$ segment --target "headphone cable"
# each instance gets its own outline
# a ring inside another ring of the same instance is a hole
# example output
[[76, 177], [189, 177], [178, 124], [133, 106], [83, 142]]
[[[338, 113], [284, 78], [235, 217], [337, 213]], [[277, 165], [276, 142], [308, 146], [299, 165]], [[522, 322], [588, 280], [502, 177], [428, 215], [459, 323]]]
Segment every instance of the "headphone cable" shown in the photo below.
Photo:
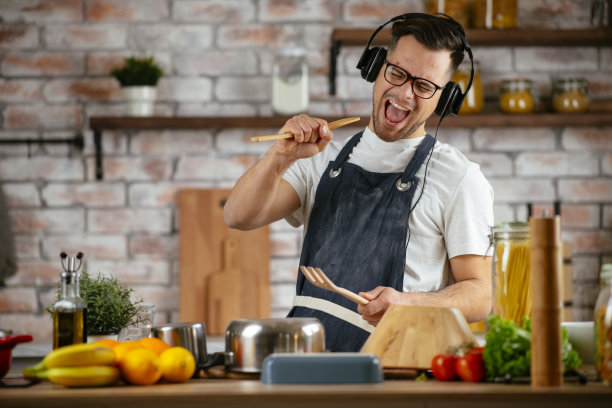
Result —
[[[427, 158], [426, 164], [425, 171], [423, 179], [423, 184], [418, 198], [411, 208], [409, 216], [413, 213], [412, 212], [422, 197], [423, 195], [424, 189], [426, 182], [428, 170], [428, 166], [437, 142], [437, 137], [438, 131], [444, 116], [441, 116], [435, 130], [434, 139], [434, 144], [429, 153], [428, 160]], [[410, 222], [408, 222], [408, 235], [405, 246], [407, 251], [407, 249], [411, 234], [410, 226]]]

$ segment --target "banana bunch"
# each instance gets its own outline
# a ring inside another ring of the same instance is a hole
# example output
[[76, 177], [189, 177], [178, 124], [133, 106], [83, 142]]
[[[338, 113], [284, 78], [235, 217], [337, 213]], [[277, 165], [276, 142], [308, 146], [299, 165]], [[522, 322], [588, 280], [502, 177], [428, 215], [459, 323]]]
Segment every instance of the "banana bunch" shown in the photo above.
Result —
[[24, 369], [24, 377], [49, 380], [55, 384], [71, 387], [106, 386], [114, 384], [119, 380], [120, 374], [118, 369], [115, 365], [116, 357], [112, 349], [103, 345], [92, 343], [94, 344], [77, 344], [58, 348], [47, 355], [39, 364]]

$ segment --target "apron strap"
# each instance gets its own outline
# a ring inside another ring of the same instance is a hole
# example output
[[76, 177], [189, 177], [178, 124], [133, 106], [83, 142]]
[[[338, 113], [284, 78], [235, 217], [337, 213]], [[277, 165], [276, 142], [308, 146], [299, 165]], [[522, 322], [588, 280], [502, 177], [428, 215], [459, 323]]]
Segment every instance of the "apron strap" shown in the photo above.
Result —
[[417, 149], [412, 159], [408, 164], [402, 175], [401, 179], [401, 183], [408, 184], [413, 177], [420, 168], [428, 155], [433, 148], [435, 144], [435, 139], [431, 135], [427, 134]]
[[307, 307], [308, 308], [321, 311], [331, 315], [354, 325], [370, 333], [374, 331], [375, 327], [366, 322], [361, 316], [361, 315], [337, 304], [324, 299], [307, 296], [299, 296], [299, 295], [294, 298], [293, 306]]
[[333, 163], [332, 167], [331, 172], [335, 172], [337, 176], [339, 173], [339, 169], [348, 157], [354, 147], [357, 145], [363, 134], [363, 130], [353, 136], [345, 145], [337, 156]]

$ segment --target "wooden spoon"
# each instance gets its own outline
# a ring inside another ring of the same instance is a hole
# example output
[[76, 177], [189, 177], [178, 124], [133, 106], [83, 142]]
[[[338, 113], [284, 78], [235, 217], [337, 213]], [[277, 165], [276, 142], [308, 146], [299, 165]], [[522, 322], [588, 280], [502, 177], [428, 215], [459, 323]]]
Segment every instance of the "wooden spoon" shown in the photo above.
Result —
[[[294, 137], [293, 133], [281, 133], [283, 134], [278, 134], [261, 136], [251, 137], [251, 141], [256, 142], [269, 141], [273, 140], [284, 139]], [[328, 129], [332, 130], [354, 122], [360, 120], [360, 117], [348, 117], [332, 122], [328, 124]]]

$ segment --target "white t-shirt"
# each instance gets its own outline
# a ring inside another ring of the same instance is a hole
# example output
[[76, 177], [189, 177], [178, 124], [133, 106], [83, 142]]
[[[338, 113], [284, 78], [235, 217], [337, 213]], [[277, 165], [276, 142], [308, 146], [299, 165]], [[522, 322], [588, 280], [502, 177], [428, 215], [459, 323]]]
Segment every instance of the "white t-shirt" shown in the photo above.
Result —
[[[459, 255], [470, 254], [483, 255], [488, 253], [490, 228], [493, 224], [493, 190], [476, 163], [470, 162], [458, 149], [437, 140], [428, 167], [425, 187], [422, 191], [425, 172], [425, 162], [417, 172], [419, 183], [412, 203], [413, 207], [423, 190], [422, 197], [410, 215], [409, 242], [407, 249], [403, 286], [404, 292], [431, 292], [438, 291], [454, 282], [450, 272], [449, 259]], [[424, 137], [387, 142], [381, 140], [367, 126], [362, 137], [347, 160], [370, 172], [403, 172]], [[296, 190], [302, 206], [286, 219], [295, 228], [303, 224], [305, 236], [319, 181], [329, 162], [334, 160], [349, 138], [342, 143], [332, 141], [324, 151], [310, 158], [299, 160], [290, 167], [283, 177]]]

